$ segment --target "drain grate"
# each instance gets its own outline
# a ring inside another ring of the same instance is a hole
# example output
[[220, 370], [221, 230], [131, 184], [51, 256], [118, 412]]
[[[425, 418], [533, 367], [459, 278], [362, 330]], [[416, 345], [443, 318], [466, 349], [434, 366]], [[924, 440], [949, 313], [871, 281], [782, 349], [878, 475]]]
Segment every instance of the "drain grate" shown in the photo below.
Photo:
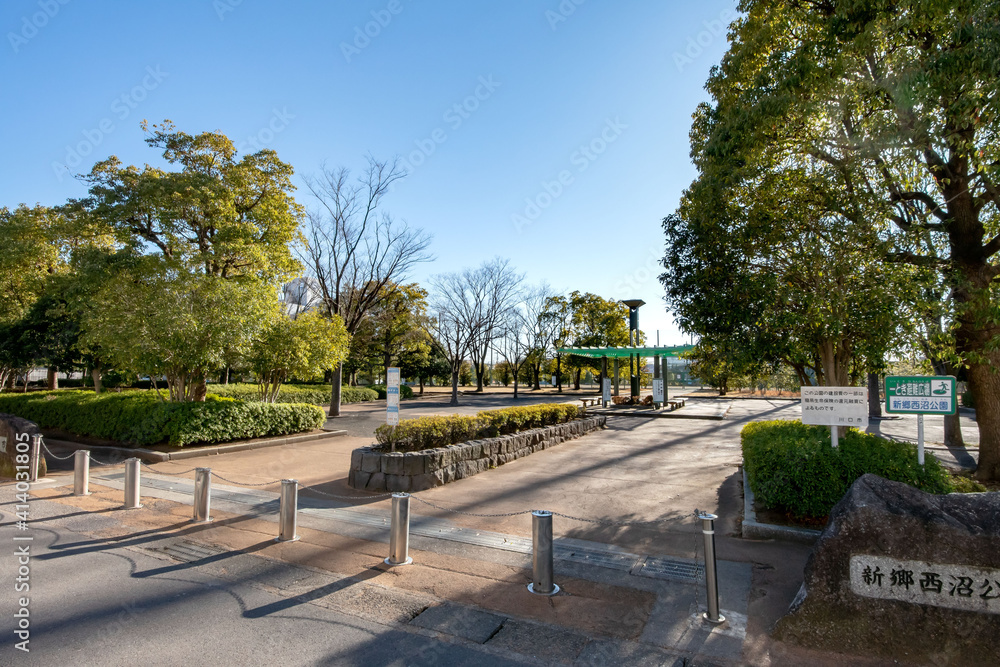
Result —
[[635, 566], [639, 556], [634, 554], [623, 553], [611, 551], [602, 551], [562, 547], [557, 543], [554, 547], [554, 557], [560, 560], [570, 561], [579, 563], [624, 571], [629, 571]]
[[701, 579], [704, 573], [704, 567], [696, 563], [656, 557], [647, 557], [634, 568], [631, 573], [638, 576], [689, 582], [695, 582]]
[[188, 563], [216, 556], [225, 553], [223, 550], [190, 541], [180, 541], [161, 547], [156, 547], [149, 549], [152, 551], [165, 554], [175, 560]]

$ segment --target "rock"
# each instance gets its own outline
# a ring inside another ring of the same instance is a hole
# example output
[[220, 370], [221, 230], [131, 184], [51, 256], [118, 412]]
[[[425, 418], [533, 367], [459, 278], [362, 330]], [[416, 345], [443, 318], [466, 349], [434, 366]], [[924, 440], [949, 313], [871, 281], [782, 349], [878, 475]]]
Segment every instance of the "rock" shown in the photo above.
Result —
[[411, 489], [411, 477], [405, 475], [387, 474], [385, 476], [385, 490], [392, 492], [409, 492]]
[[806, 566], [803, 586], [789, 612], [776, 626], [774, 637], [811, 647], [898, 659], [905, 662], [941, 665], [1000, 665], [1000, 565], [1000, 493], [934, 495], [868, 473], [859, 478], [831, 512], [830, 518]]
[[396, 452], [398, 453], [386, 453], [382, 454], [381, 470], [388, 475], [399, 475], [403, 474], [403, 466], [404, 454]]
[[371, 473], [371, 476], [365, 487], [366, 490], [375, 491], [384, 491], [386, 490], [384, 473], [379, 472]]
[[363, 450], [360, 470], [369, 473], [375, 473], [380, 472], [381, 461], [382, 459], [381, 454], [370, 451], [371, 450], [365, 451]]
[[402, 468], [402, 474], [413, 476], [424, 474], [427, 470], [426, 465], [426, 461], [427, 457], [423, 454], [418, 452], [412, 452], [404, 454]]

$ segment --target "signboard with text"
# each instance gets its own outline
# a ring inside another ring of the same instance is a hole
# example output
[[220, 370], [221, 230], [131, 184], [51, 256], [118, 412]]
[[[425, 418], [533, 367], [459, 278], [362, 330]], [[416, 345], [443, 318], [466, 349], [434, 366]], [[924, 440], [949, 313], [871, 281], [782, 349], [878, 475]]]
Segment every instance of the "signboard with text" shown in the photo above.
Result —
[[887, 413], [931, 414], [946, 415], [955, 414], [957, 407], [956, 378], [952, 376], [886, 376], [885, 381], [886, 409]]
[[664, 382], [663, 378], [656, 378], [652, 380], [653, 403], [664, 403]]
[[387, 399], [387, 419], [386, 423], [389, 425], [399, 425], [399, 405], [400, 369], [395, 367], [390, 367], [387, 372], [386, 401]]
[[606, 404], [611, 402], [611, 382], [610, 378], [604, 378], [602, 385], [602, 401]]
[[801, 393], [802, 424], [855, 427], [861, 429], [867, 428], [869, 412], [867, 400], [867, 387], [818, 387], [802, 386]]

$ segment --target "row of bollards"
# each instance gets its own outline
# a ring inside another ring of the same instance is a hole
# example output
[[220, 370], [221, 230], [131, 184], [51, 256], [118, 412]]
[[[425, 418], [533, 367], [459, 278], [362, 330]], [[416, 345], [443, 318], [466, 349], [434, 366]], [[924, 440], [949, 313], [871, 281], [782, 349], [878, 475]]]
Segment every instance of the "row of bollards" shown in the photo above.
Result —
[[[532, 581], [527, 587], [531, 593], [547, 596], [555, 595], [561, 589], [554, 581], [554, 552], [552, 512], [536, 510], [532, 512]], [[409, 555], [410, 493], [393, 493], [392, 498], [389, 555], [383, 562], [390, 566], [408, 565], [414, 562]], [[720, 612], [714, 534], [714, 522], [718, 517], [714, 514], [698, 512], [704, 538], [706, 587], [708, 603], [704, 620], [714, 624], [724, 623], [725, 618]], [[274, 539], [280, 542], [297, 541], [297, 521], [298, 481], [293, 479], [281, 480], [279, 516], [279, 535]], [[210, 522], [211, 468], [196, 468], [193, 510], [193, 523], [202, 524]], [[124, 500], [124, 509], [140, 509], [140, 459], [133, 458], [126, 461]], [[80, 450], [75, 453], [74, 495], [88, 495], [89, 452]]]

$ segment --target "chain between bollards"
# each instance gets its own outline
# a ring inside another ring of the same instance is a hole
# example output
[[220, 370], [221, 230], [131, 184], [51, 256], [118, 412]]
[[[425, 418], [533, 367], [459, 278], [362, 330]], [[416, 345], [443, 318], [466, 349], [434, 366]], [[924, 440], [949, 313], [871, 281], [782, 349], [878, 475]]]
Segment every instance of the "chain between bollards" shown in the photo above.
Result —
[[409, 524], [409, 507], [410, 493], [393, 493], [392, 498], [390, 540], [390, 555], [383, 562], [390, 566], [395, 566], [411, 564], [413, 559], [408, 556]]
[[705, 564], [704, 566], [706, 578], [707, 604], [708, 611], [702, 616], [706, 621], [713, 624], [720, 624], [726, 621], [719, 608], [717, 573], [715, 550], [714, 522], [719, 516], [705, 512], [698, 512], [698, 517], [702, 522], [702, 530], [704, 537]]
[[140, 462], [138, 458], [130, 458], [125, 461], [124, 502], [124, 509], [137, 509], [143, 507], [140, 503]]
[[86, 450], [76, 450], [74, 454], [74, 496], [83, 496], [90, 495], [89, 490], [89, 479], [90, 453]]
[[193, 522], [197, 524], [211, 523], [210, 508], [211, 482], [212, 472], [210, 468], [199, 467], [195, 469], [195, 477], [193, 507]]
[[297, 509], [298, 481], [293, 479], [281, 480], [279, 519], [279, 534], [275, 541], [282, 542], [296, 541], [300, 539], [297, 534]]
[[561, 589], [553, 582], [554, 562], [552, 516], [551, 512], [539, 510], [533, 510], [532, 515], [532, 535], [533, 551], [532, 555], [533, 575], [533, 581], [527, 587], [531, 593], [548, 596], [555, 595]]

